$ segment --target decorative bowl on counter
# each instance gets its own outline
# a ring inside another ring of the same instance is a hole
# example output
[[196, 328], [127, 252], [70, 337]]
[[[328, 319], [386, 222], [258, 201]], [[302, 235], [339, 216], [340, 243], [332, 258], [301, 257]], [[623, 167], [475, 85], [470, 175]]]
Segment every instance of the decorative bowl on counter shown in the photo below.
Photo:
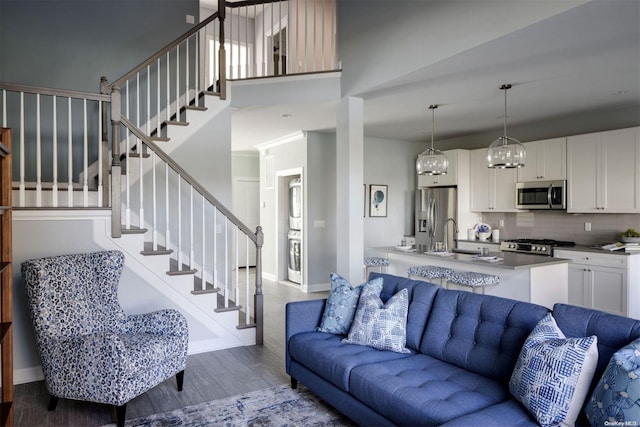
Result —
[[622, 243], [640, 243], [640, 237], [621, 237], [620, 239]]
[[478, 237], [480, 241], [488, 241], [488, 240], [491, 235], [491, 233], [489, 232], [478, 232]]

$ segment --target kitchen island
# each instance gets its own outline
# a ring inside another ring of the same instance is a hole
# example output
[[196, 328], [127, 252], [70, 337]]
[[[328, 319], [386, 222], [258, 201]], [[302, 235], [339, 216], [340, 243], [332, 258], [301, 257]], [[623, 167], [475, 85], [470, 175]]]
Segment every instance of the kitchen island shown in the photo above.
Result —
[[[488, 286], [483, 289], [485, 294], [492, 295], [539, 304], [551, 308], [556, 303], [568, 303], [568, 266], [569, 260], [560, 258], [504, 252], [490, 253], [495, 259], [483, 259], [475, 255], [459, 253], [444, 253], [399, 250], [392, 246], [371, 248], [368, 253], [372, 256], [380, 256], [388, 258], [390, 262], [387, 272], [401, 276], [407, 276], [408, 267], [429, 265], [445, 267], [460, 271], [469, 271], [500, 276], [500, 283], [495, 286]], [[470, 288], [449, 284], [449, 288], [454, 289], [471, 290]]]

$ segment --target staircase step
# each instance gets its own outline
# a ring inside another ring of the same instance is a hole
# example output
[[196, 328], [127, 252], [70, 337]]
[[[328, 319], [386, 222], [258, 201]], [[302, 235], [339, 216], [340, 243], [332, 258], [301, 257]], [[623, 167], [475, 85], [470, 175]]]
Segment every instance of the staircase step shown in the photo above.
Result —
[[166, 142], [170, 141], [170, 138], [166, 137], [154, 137], [156, 136], [150, 138], [150, 139], [155, 142]]
[[224, 307], [225, 298], [224, 295], [218, 294], [217, 297], [217, 306], [219, 307], [213, 310], [217, 313], [233, 311], [238, 311], [242, 310], [243, 307], [240, 305], [235, 305], [234, 301], [230, 299], [228, 301], [228, 307]]
[[[140, 153], [134, 152], [130, 152], [129, 155], [130, 158], [138, 158], [140, 157]], [[148, 153], [143, 153], [142, 156], [144, 158], [149, 158], [151, 155]]]
[[165, 273], [170, 276], [185, 275], [191, 275], [196, 273], [198, 269], [190, 269], [189, 265], [183, 264], [181, 269], [178, 268], [178, 260], [171, 258], [170, 261], [170, 269]]
[[156, 250], [153, 249], [153, 242], [144, 242], [144, 248], [145, 249], [140, 252], [141, 254], [146, 256], [161, 255], [166, 255], [170, 254], [174, 251], [170, 249], [166, 249], [164, 246], [158, 245], [156, 245]]
[[189, 125], [189, 122], [177, 121], [174, 120], [170, 121], [164, 122], [168, 125], [187, 126]]
[[194, 290], [192, 290], [190, 294], [197, 295], [216, 293], [220, 291], [220, 288], [216, 287], [212, 284], [206, 281], [204, 288], [202, 285], [202, 278], [196, 276], [194, 279]]
[[242, 330], [243, 329], [255, 328], [256, 326], [255, 322], [250, 324], [241, 324], [236, 326], [236, 329]]
[[145, 228], [141, 228], [136, 226], [132, 226], [129, 228], [125, 228], [125, 225], [121, 225], [121, 233], [124, 234], [143, 234], [149, 231]]
[[185, 107], [187, 110], [202, 111], [207, 111], [207, 107], [196, 106], [194, 105], [190, 105]]
[[216, 96], [219, 97], [220, 95], [220, 93], [219, 92], [207, 91], [203, 91], [204, 95], [212, 96]]

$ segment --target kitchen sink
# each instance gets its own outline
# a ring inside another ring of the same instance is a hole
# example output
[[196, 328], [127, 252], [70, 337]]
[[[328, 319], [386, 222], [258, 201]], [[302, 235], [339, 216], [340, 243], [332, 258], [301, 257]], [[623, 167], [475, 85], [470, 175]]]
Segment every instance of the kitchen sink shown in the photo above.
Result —
[[473, 255], [479, 255], [480, 253], [481, 252], [477, 250], [463, 249], [455, 248], [451, 250], [451, 252], [456, 253], [466, 254]]

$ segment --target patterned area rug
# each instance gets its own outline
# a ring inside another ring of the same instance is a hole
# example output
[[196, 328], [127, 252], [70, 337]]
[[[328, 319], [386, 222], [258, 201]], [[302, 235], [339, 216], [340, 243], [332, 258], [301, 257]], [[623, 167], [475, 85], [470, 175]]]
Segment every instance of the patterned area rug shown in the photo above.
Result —
[[129, 427], [150, 427], [185, 426], [189, 427], [204, 426], [223, 426], [228, 427], [251, 426], [286, 427], [313, 426], [350, 426], [354, 424], [324, 402], [303, 386], [299, 385], [295, 391], [288, 385], [280, 385], [273, 387], [227, 398], [194, 405], [168, 412], [156, 414], [135, 419], [127, 420], [125, 425]]

